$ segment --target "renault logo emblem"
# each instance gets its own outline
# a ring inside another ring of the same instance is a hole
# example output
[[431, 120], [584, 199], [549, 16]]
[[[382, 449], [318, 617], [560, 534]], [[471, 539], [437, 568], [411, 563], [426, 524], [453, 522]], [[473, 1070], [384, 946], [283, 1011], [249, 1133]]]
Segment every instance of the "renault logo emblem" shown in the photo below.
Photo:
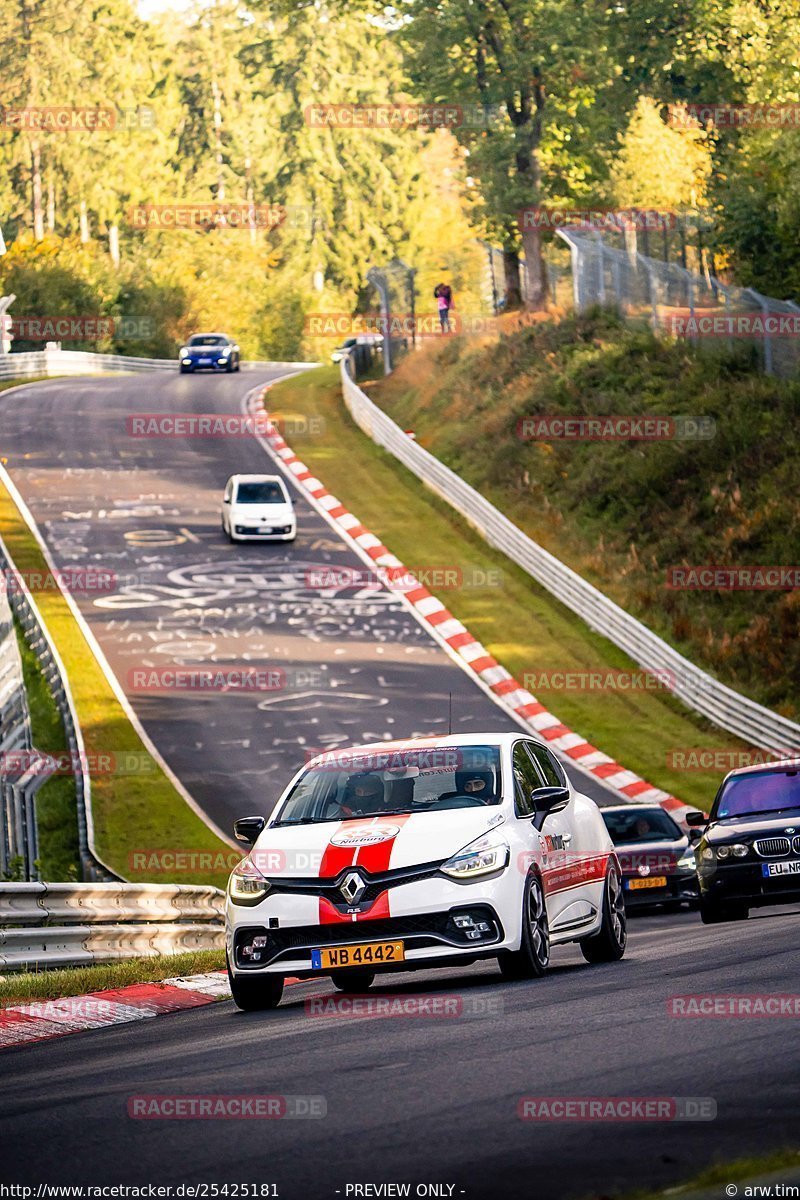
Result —
[[344, 878], [340, 886], [339, 891], [348, 904], [357, 904], [360, 900], [367, 886], [359, 873], [355, 871], [350, 871]]

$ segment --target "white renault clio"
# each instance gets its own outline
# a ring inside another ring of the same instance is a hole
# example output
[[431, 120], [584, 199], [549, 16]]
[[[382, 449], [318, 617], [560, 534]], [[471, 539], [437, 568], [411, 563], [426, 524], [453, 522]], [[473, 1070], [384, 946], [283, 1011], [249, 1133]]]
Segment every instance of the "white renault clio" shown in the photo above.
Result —
[[376, 973], [458, 965], [496, 956], [506, 979], [531, 979], [545, 973], [552, 945], [577, 941], [589, 963], [621, 959], [626, 945], [626, 918], [619, 863], [596, 804], [570, 786], [558, 761], [544, 745], [516, 733], [419, 739], [371, 745], [317, 755], [294, 777], [270, 817], [247, 817], [235, 822], [235, 834], [252, 849], [232, 873], [228, 886], [226, 937], [229, 978], [235, 1003], [245, 1011], [276, 1007], [287, 976], [330, 976], [337, 987], [357, 992], [370, 986]]
[[294, 541], [297, 532], [296, 517], [292, 502], [284, 481], [277, 475], [238, 474], [230, 477], [223, 492], [222, 513], [222, 528], [231, 541], [258, 540]]

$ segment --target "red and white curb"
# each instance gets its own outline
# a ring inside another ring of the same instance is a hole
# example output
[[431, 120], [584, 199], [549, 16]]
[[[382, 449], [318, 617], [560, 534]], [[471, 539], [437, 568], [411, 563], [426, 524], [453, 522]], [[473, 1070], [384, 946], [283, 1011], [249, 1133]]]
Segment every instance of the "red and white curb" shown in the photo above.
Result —
[[46, 1000], [0, 1008], [0, 1049], [52, 1039], [92, 1029], [104, 1028], [203, 1006], [231, 998], [226, 972], [212, 972], [188, 977], [167, 979], [158, 983], [142, 983], [121, 988], [52, 1000]]
[[[522, 725], [618, 793], [626, 801], [657, 803], [680, 821], [692, 807], [665, 791], [657, 788], [621, 765], [564, 724], [513, 677], [445, 606], [442, 602], [417, 580], [395, 555], [342, 504], [295, 454], [276, 427], [268, 419], [266, 434], [258, 439], [268, 447], [329, 520], [381, 570], [381, 577], [388, 589], [400, 595], [424, 621], [436, 639], [448, 647], [460, 661], [491, 693], [497, 702]], [[249, 396], [248, 405], [252, 414], [263, 418], [265, 399], [271, 384]]]

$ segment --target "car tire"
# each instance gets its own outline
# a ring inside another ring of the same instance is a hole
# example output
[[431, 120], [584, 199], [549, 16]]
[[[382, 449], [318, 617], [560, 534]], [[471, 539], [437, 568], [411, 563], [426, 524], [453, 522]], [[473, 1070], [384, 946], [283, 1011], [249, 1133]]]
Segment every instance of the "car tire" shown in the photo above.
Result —
[[234, 543], [234, 538], [230, 529], [228, 527], [227, 528], [223, 517], [221, 524], [223, 533], [227, 536], [229, 542]]
[[349, 993], [360, 993], [368, 991], [375, 979], [376, 973], [372, 971], [347, 969], [347, 970], [331, 972], [330, 978], [335, 988], [339, 991]]
[[179, 368], [181, 374], [185, 374], [190, 373], [190, 369], [181, 365]]
[[270, 974], [257, 977], [245, 977], [234, 975], [228, 965], [228, 975], [233, 1001], [239, 1009], [246, 1012], [266, 1011], [277, 1008], [281, 1000], [284, 987], [284, 976]]
[[497, 956], [502, 976], [508, 981], [529, 980], [543, 976], [549, 964], [550, 954], [549, 926], [542, 882], [538, 875], [531, 874], [527, 877], [523, 895], [522, 932], [520, 949], [516, 951], [503, 951]]
[[239, 363], [238, 359], [235, 367], [235, 371], [238, 373], [240, 370], [240, 361]]
[[232, 361], [229, 360], [225, 368], [226, 373], [232, 373], [234, 369]]
[[746, 904], [739, 902], [721, 902], [701, 895], [699, 904], [702, 924], [716, 924], [748, 919], [749, 909]]
[[618, 961], [624, 956], [627, 939], [627, 917], [621, 880], [616, 867], [612, 864], [607, 871], [605, 879], [603, 897], [603, 914], [601, 927], [598, 933], [580, 942], [580, 947], [585, 960], [591, 964]]

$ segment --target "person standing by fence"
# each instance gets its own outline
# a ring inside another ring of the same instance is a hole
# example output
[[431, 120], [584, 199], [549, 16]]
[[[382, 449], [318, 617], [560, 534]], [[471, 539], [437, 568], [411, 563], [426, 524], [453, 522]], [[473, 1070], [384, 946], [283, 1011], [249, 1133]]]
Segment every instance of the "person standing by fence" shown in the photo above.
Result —
[[450, 321], [450, 310], [453, 306], [452, 290], [448, 284], [442, 282], [436, 285], [433, 295], [437, 302], [439, 319], [442, 333], [451, 332]]

